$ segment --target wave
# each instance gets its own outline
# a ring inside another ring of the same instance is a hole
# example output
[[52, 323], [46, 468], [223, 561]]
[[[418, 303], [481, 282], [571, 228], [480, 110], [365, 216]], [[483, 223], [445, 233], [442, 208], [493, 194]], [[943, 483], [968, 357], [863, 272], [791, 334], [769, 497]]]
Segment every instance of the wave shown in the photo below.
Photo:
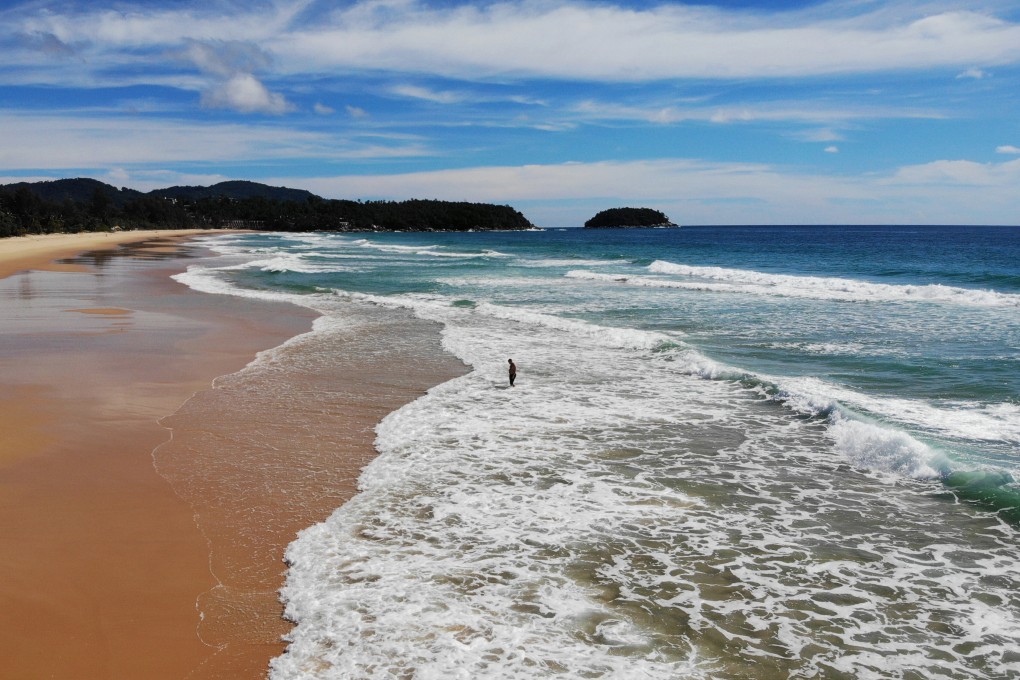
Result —
[[518, 266], [529, 267], [551, 267], [574, 266], [604, 266], [617, 265], [621, 264], [621, 260], [610, 260], [567, 258], [545, 258], [541, 259], [525, 260], [518, 263]]
[[872, 422], [852, 405], [841, 401], [840, 396], [852, 403], [851, 394], [821, 381], [808, 379], [785, 379], [757, 374], [721, 363], [684, 344], [679, 337], [656, 332], [601, 326], [582, 321], [484, 302], [476, 303], [471, 306], [459, 305], [443, 297], [416, 295], [384, 297], [335, 290], [339, 296], [386, 306], [395, 306], [411, 309], [419, 317], [443, 323], [470, 323], [468, 315], [477, 314], [491, 318], [564, 332], [582, 341], [593, 342], [600, 347], [651, 352], [653, 357], [667, 363], [670, 370], [710, 380], [720, 380], [739, 384], [781, 404], [800, 415], [824, 418], [835, 446], [854, 467], [922, 479], [939, 478], [955, 470], [942, 454], [894, 426]]
[[338, 290], [333, 293], [341, 297], [369, 302], [384, 306], [405, 308], [413, 311], [420, 317], [439, 322], [453, 321], [456, 317], [468, 314], [478, 314], [494, 319], [543, 327], [566, 332], [577, 337], [593, 341], [604, 347], [651, 350], [675, 346], [678, 341], [676, 337], [662, 333], [634, 329], [603, 326], [577, 319], [571, 319], [521, 308], [504, 306], [488, 302], [477, 302], [468, 307], [448, 298], [442, 297], [410, 294], [391, 296], [382, 296]]
[[322, 294], [328, 292], [320, 289], [317, 294], [301, 294], [279, 290], [249, 288], [237, 285], [226, 278], [225, 273], [250, 269], [249, 263], [218, 267], [210, 267], [198, 265], [190, 265], [186, 271], [171, 276], [171, 278], [197, 292], [218, 295], [224, 295], [271, 302], [283, 302], [312, 310], [320, 314], [324, 314], [323, 303], [328, 297]]
[[949, 472], [943, 479], [945, 486], [959, 499], [975, 503], [997, 513], [999, 517], [1013, 524], [1020, 524], [1020, 489], [1016, 485], [1016, 479], [1010, 474], [1000, 471], [978, 470]]
[[480, 252], [468, 252], [446, 251], [442, 245], [408, 246], [392, 244], [385, 244], [364, 239], [358, 239], [350, 242], [354, 245], [387, 253], [462, 259], [483, 258], [511, 258], [515, 256], [495, 250], [487, 249]]
[[[408, 309], [420, 317], [444, 323], [471, 326], [471, 314], [497, 321], [564, 333], [580, 342], [604, 348], [649, 352], [651, 357], [670, 363], [668, 368], [706, 379], [734, 382], [782, 405], [800, 415], [823, 418], [833, 445], [853, 466], [918, 479], [952, 479], [974, 472], [965, 461], [955, 461], [908, 433], [903, 428], [917, 429], [932, 436], [994, 442], [1020, 442], [1020, 406], [1009, 404], [979, 406], [946, 404], [942, 407], [924, 401], [875, 397], [812, 378], [782, 378], [763, 375], [722, 364], [684, 343], [680, 334], [611, 327], [563, 316], [477, 300], [467, 306], [445, 296], [418, 294], [383, 296], [328, 289], [331, 296]], [[173, 278], [199, 291], [295, 303], [315, 309], [322, 308], [315, 296], [240, 288], [224, 278], [226, 271], [255, 268], [294, 271], [295, 262], [302, 262], [301, 257], [279, 257], [212, 269], [195, 265]]]
[[[289, 272], [309, 274], [344, 272], [361, 272], [367, 270], [365, 266], [350, 265], [340, 264], [336, 262], [316, 262], [308, 259], [304, 256], [289, 254], [263, 260], [256, 260], [248, 263], [247, 267], [258, 269], [265, 272], [276, 273], [285, 273]], [[344, 258], [329, 258], [334, 261]]]
[[948, 473], [947, 461], [929, 447], [905, 433], [874, 424], [853, 419], [834, 411], [828, 431], [835, 444], [836, 449], [852, 464], [859, 469], [875, 470], [889, 472], [916, 479], [927, 479], [940, 478]]
[[[697, 267], [656, 260], [647, 267], [648, 272], [694, 279], [689, 281], [642, 276], [628, 276], [624, 282], [628, 284], [655, 287], [671, 287], [722, 292], [734, 292], [804, 298], [858, 302], [926, 302], [988, 307], [1020, 306], [1020, 295], [934, 284], [921, 285], [876, 283], [835, 277], [794, 276], [716, 267]], [[566, 275], [572, 278], [602, 279], [606, 275], [593, 272], [575, 271]]]
[[453, 287], [472, 287], [486, 289], [504, 289], [510, 287], [540, 287], [553, 285], [560, 280], [555, 277], [511, 277], [505, 276], [498, 278], [479, 276], [458, 276], [456, 277], [438, 277], [434, 279], [439, 283]]
[[950, 471], [950, 464], [941, 453], [892, 425], [874, 422], [838, 398], [834, 386], [812, 379], [791, 380], [748, 372], [713, 361], [696, 350], [686, 350], [680, 365], [681, 371], [707, 379], [734, 382], [784, 406], [799, 415], [826, 420], [828, 434], [838, 451], [856, 468], [900, 475], [916, 479], [939, 478]]

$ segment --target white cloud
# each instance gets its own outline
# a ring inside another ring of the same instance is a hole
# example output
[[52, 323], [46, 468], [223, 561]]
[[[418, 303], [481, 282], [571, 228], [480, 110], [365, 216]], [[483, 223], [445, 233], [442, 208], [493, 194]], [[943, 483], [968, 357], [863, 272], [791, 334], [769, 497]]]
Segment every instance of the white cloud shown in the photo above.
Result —
[[224, 108], [236, 110], [243, 113], [265, 113], [279, 115], [294, 109], [282, 95], [272, 93], [256, 78], [250, 74], [236, 74], [228, 79], [215, 84], [202, 94], [202, 105], [212, 108]]
[[784, 174], [764, 164], [712, 163], [686, 159], [622, 162], [568, 163], [547, 165], [495, 166], [390, 175], [343, 176], [296, 180], [302, 187], [331, 196], [435, 196], [441, 198], [493, 201], [594, 199], [610, 196], [624, 196], [649, 199], [671, 198], [708, 200], [751, 196], [774, 197], [800, 195], [797, 186], [806, 182], [814, 186], [824, 182], [816, 175], [799, 177]]
[[365, 118], [369, 115], [367, 111], [362, 108], [355, 106], [351, 105], [347, 105], [345, 108], [349, 116], [356, 119], [361, 118]]
[[[123, 3], [119, 9], [110, 9], [97, 2], [87, 9], [60, 12], [56, 7], [40, 12], [35, 3], [25, 3], [25, 15], [19, 21], [25, 33], [49, 33], [65, 44], [91, 43], [93, 49], [137, 49], [149, 47], [179, 45], [189, 40], [208, 41], [244, 41], [264, 39], [282, 33], [293, 18], [292, 8], [287, 8], [288, 3], [278, 3], [268, 11], [265, 4], [255, 2], [249, 12], [237, 11], [237, 7], [214, 2], [202, 2], [200, 7], [180, 7], [173, 9], [157, 9], [151, 6], [133, 8]], [[9, 20], [18, 20], [13, 11]]]
[[[678, 222], [688, 224], [807, 223], [915, 223], [1014, 224], [1020, 211], [1020, 197], [1014, 189], [1020, 182], [1020, 159], [994, 165], [952, 160], [906, 167], [886, 174], [851, 176], [796, 172], [778, 165], [710, 162], [690, 159], [662, 159], [636, 161], [480, 167], [389, 175], [344, 175], [307, 178], [284, 176], [260, 179], [269, 184], [304, 188], [330, 198], [403, 198], [418, 197], [511, 203], [541, 226], [578, 226], [593, 213], [592, 205], [640, 202], [663, 210]], [[188, 174], [165, 169], [166, 157], [153, 159], [152, 165], [139, 168], [125, 165], [162, 147], [183, 147], [192, 153], [216, 138], [242, 158], [249, 158], [252, 128], [236, 129], [226, 125], [197, 135], [199, 128], [168, 129], [162, 143], [143, 146], [144, 140], [155, 136], [156, 127], [131, 130], [124, 143], [138, 155], [115, 154], [130, 161], [108, 162], [109, 170], [80, 173], [126, 186], [145, 190], [173, 184], [210, 184], [231, 178], [221, 174]], [[324, 144], [328, 139], [289, 139], [281, 131], [267, 128], [262, 135], [290, 146]], [[90, 129], [87, 136], [105, 132], [110, 143], [122, 138], [112, 125], [109, 130]], [[71, 153], [60, 145], [69, 140], [58, 133], [53, 143], [61, 152]], [[61, 156], [63, 162], [81, 162], [79, 156]], [[91, 156], [96, 149], [86, 148], [83, 153]], [[19, 153], [31, 154], [27, 144]], [[51, 150], [40, 148], [43, 157]]]
[[191, 62], [201, 70], [205, 72], [228, 78], [238, 73], [251, 73], [268, 68], [273, 63], [270, 55], [252, 43], [237, 41], [216, 41], [202, 42], [188, 39], [186, 47], [175, 55]]
[[996, 152], [1002, 154], [1020, 154], [1020, 147], [1015, 146], [1011, 145], [1003, 145], [996, 148]]
[[867, 72], [1013, 63], [1020, 59], [1020, 26], [977, 11], [945, 11], [929, 15], [930, 7], [914, 9], [900, 2], [900, 16], [880, 9], [846, 16], [850, 4], [831, 3], [809, 12], [755, 13], [666, 4], [641, 10], [620, 6], [571, 2], [508, 2], [439, 10], [412, 1], [388, 5], [385, 12], [368, 12], [364, 3], [334, 14], [331, 23], [277, 37], [272, 46], [289, 70], [350, 68], [424, 72], [462, 78], [522, 76], [621, 81], [690, 78], [780, 77]]
[[88, 168], [167, 166], [176, 163], [236, 163], [255, 164], [265, 160], [301, 159], [306, 163], [321, 159], [416, 157], [429, 153], [419, 139], [403, 137], [362, 138], [298, 130], [277, 125], [212, 124], [165, 119], [14, 114], [0, 112], [0, 129], [4, 130], [4, 142], [0, 147], [0, 172], [16, 172], [24, 169], [77, 171]]
[[[574, 106], [571, 112], [589, 120], [628, 120], [662, 124], [674, 124], [689, 121], [702, 121], [720, 124], [744, 123], [760, 121], [773, 122], [797, 122], [817, 124], [837, 124], [857, 120], [886, 119], [892, 118], [909, 119], [941, 119], [943, 115], [936, 112], [912, 109], [871, 106], [836, 107], [826, 104], [813, 105], [809, 102], [789, 103], [785, 102], [759, 103], [744, 106], [686, 107], [645, 105], [641, 106], [616, 104], [587, 100]], [[812, 141], [826, 141], [841, 138], [831, 130], [821, 130], [813, 133]]]
[[65, 57], [75, 55], [75, 50], [72, 46], [65, 43], [51, 33], [37, 32], [39, 33], [27, 34], [20, 36], [19, 44], [29, 49], [35, 50], [52, 57]]
[[802, 141], [820, 143], [842, 141], [845, 139], [845, 135], [829, 128], [823, 128], [821, 129], [801, 131], [792, 134], [791, 136]]
[[990, 76], [990, 74], [983, 70], [978, 68], [970, 68], [957, 75], [957, 79], [983, 79]]
[[429, 101], [437, 103], [447, 104], [451, 104], [459, 102], [463, 100], [463, 95], [454, 92], [444, 91], [437, 92], [423, 87], [412, 85], [399, 85], [391, 88], [390, 91], [394, 94], [404, 97]]
[[825, 148], [824, 150], [827, 154], [828, 153], [834, 154], [839, 153], [839, 149], [837, 146], [833, 145]]
[[314, 112], [319, 115], [329, 115], [335, 113], [335, 109], [321, 103], [317, 102], [313, 108]]
[[989, 187], [1014, 188], [1020, 185], [1020, 160], [1009, 161], [1002, 163], [981, 163], [964, 160], [940, 160], [933, 162], [903, 167], [898, 170], [888, 183], [895, 185], [921, 185], [933, 187]]
[[258, 46], [243, 41], [215, 41], [203, 42], [189, 40], [183, 50], [174, 55], [192, 63], [202, 71], [214, 76], [214, 82], [205, 88], [201, 101], [205, 107], [231, 109], [243, 113], [262, 113], [281, 115], [295, 108], [282, 95], [273, 93], [254, 75], [255, 71], [267, 69], [272, 63], [271, 57]]
[[122, 168], [114, 168], [104, 173], [95, 175], [94, 178], [118, 187], [128, 187], [141, 191], [148, 191], [177, 185], [200, 186], [207, 186], [231, 179], [227, 176], [219, 174], [207, 174], [185, 173], [167, 170], [147, 170], [143, 171], [129, 170]]
[[305, 1], [257, 3], [242, 11], [237, 4], [204, 3], [199, 7], [156, 10], [99, 8], [67, 13], [33, 11], [30, 3], [9, 18], [7, 31], [20, 35], [47, 36], [49, 45], [88, 45], [89, 60], [136, 61], [141, 50], [157, 51], [217, 42], [258, 44], [277, 58], [282, 73], [295, 75], [355, 69], [441, 75], [466, 79], [532, 77], [591, 80], [628, 81], [687, 78], [788, 77], [944, 68], [963, 69], [966, 78], [985, 73], [984, 67], [1020, 61], [1020, 25], [997, 17], [988, 10], [956, 10], [929, 3], [865, 3], [829, 2], [807, 10], [778, 12], [733, 10], [669, 3], [642, 8], [574, 0], [519, 0], [441, 7], [414, 0], [395, 2], [364, 1], [318, 14], [313, 4]]
[[329, 197], [393, 198], [430, 197], [452, 200], [510, 202], [541, 226], [577, 226], [590, 216], [592, 204], [623, 201], [655, 203], [674, 219], [687, 224], [804, 223], [857, 223], [861, 224], [918, 223], [1009, 224], [1020, 211], [1020, 198], [1014, 189], [1020, 179], [1020, 161], [984, 168], [983, 172], [995, 181], [976, 183], [966, 170], [949, 177], [938, 169], [922, 166], [903, 168], [891, 174], [852, 177], [799, 173], [764, 164], [715, 163], [686, 159], [484, 167], [390, 175], [339, 176], [312, 178], [273, 178], [272, 183], [293, 185]]

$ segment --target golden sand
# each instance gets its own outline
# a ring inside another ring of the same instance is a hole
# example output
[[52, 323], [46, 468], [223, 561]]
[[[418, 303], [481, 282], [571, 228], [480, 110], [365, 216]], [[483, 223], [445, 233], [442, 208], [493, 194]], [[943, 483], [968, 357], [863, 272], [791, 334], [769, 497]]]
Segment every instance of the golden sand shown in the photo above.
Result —
[[88, 271], [84, 266], [60, 264], [54, 261], [85, 251], [111, 248], [117, 245], [167, 237], [177, 238], [206, 233], [220, 233], [201, 230], [155, 230], [148, 231], [93, 232], [72, 234], [53, 234], [20, 236], [0, 239], [0, 278], [29, 269], [57, 271]]
[[[290, 400], [272, 405], [257, 425], [277, 437], [262, 448], [228, 444], [232, 433], [251, 431], [250, 414], [240, 400], [245, 386], [232, 379], [211, 390], [212, 379], [239, 371], [257, 353], [311, 328], [312, 312], [287, 305], [196, 293], [168, 278], [186, 264], [171, 255], [193, 233], [164, 231], [24, 237], [0, 241], [0, 303], [6, 316], [5, 342], [0, 345], [0, 639], [5, 678], [263, 678], [269, 659], [283, 651], [280, 635], [288, 630], [276, 595], [284, 574], [282, 551], [298, 530], [325, 517], [354, 492], [358, 470], [373, 457], [374, 424], [388, 412], [463, 369], [432, 342], [428, 359], [388, 356], [379, 364], [346, 358], [332, 367], [343, 379], [345, 397], [335, 403], [323, 436], [304, 437], [300, 450], [287, 424]], [[130, 243], [119, 257], [141, 256], [121, 285], [110, 285], [110, 270], [98, 274], [87, 258], [54, 266], [53, 259]], [[286, 492], [246, 495], [222, 492], [252, 487], [269, 479]], [[290, 475], [312, 467], [330, 474]], [[327, 378], [322, 370], [307, 380]], [[145, 257], [160, 251], [162, 260]]]

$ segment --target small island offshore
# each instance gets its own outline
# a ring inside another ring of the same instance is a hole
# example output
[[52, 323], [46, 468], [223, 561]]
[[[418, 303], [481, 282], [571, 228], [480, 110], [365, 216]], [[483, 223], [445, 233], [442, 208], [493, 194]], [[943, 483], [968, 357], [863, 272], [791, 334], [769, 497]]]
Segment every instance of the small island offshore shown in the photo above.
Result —
[[447, 231], [524, 230], [536, 228], [522, 213], [507, 205], [432, 200], [366, 201], [326, 199], [304, 190], [271, 186], [249, 181], [228, 181], [209, 186], [176, 186], [145, 193], [127, 188], [118, 188], [93, 179], [78, 178], [36, 182], [24, 182], [0, 186], [0, 237], [20, 235], [125, 229], [240, 229], [294, 232], [307, 231]]
[[648, 208], [621, 207], [604, 210], [585, 222], [584, 228], [622, 228], [645, 227], [678, 227], [663, 212]]

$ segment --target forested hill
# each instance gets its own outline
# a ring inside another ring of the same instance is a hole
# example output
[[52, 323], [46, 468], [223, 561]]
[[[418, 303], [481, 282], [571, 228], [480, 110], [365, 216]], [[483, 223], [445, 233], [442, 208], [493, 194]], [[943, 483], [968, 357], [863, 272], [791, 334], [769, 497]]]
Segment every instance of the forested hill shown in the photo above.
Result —
[[130, 189], [120, 189], [93, 179], [78, 178], [32, 183], [19, 183], [0, 186], [0, 236], [25, 234], [108, 230], [115, 227], [146, 229], [179, 228], [236, 228], [279, 231], [356, 231], [391, 230], [426, 231], [515, 230], [535, 228], [524, 215], [510, 206], [433, 200], [379, 201], [360, 201], [325, 199], [307, 191], [244, 181], [223, 182], [209, 187], [176, 186], [145, 193]]
[[645, 208], [622, 207], [603, 210], [584, 223], [584, 227], [589, 228], [647, 227], [673, 227], [677, 226], [661, 211]]
[[261, 198], [283, 202], [302, 202], [319, 197], [309, 191], [282, 187], [275, 187], [249, 181], [226, 181], [208, 187], [196, 186], [177, 186], [156, 190], [150, 193], [158, 196], [183, 200], [196, 200], [204, 198], [215, 198], [224, 197], [237, 200], [256, 198]]

